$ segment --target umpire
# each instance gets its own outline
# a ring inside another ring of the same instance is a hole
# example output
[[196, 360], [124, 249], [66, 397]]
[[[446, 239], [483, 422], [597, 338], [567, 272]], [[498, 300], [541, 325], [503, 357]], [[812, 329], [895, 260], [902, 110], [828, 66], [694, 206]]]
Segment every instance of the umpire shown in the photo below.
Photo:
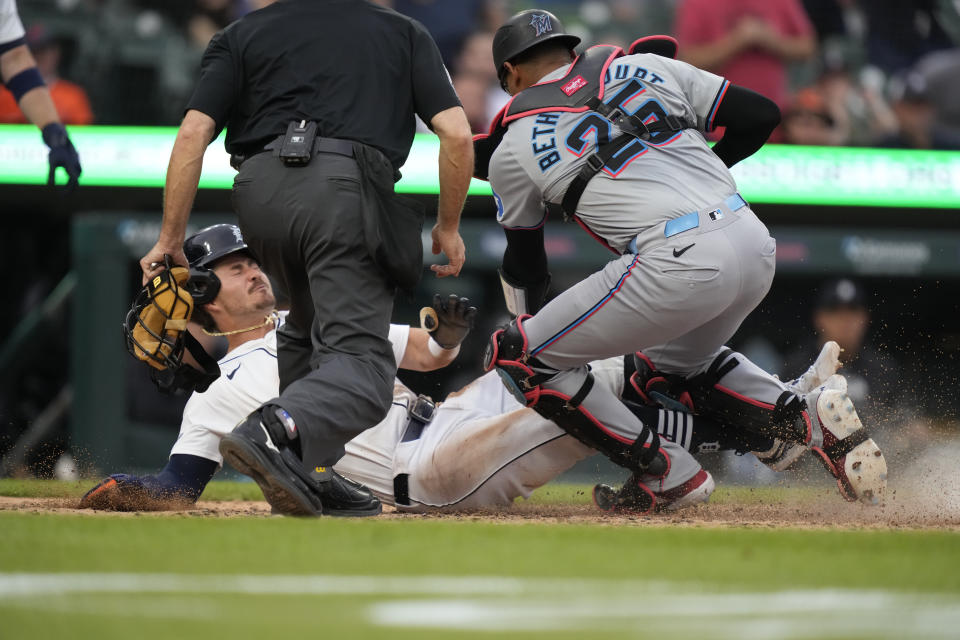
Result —
[[200, 77], [175, 141], [167, 173], [163, 221], [158, 242], [141, 260], [145, 280], [155, 274], [167, 253], [178, 263], [187, 264], [181, 249], [206, 147], [226, 126], [226, 147], [237, 170], [232, 201], [245, 239], [265, 270], [291, 301], [289, 317], [278, 333], [280, 395], [250, 415], [220, 445], [227, 462], [257, 480], [274, 509], [287, 514], [320, 515], [322, 511], [366, 515], [379, 512], [379, 504], [367, 490], [333, 474], [329, 468], [343, 455], [345, 442], [381, 420], [390, 406], [396, 365], [387, 336], [395, 290], [412, 288], [422, 271], [421, 211], [393, 193], [393, 184], [410, 151], [417, 115], [440, 137], [438, 220], [432, 231], [433, 253], [444, 252], [450, 263], [431, 267], [438, 276], [459, 275], [465, 253], [458, 222], [474, 165], [470, 128], [433, 39], [419, 22], [364, 0], [283, 0], [243, 17], [214, 36], [203, 57]]

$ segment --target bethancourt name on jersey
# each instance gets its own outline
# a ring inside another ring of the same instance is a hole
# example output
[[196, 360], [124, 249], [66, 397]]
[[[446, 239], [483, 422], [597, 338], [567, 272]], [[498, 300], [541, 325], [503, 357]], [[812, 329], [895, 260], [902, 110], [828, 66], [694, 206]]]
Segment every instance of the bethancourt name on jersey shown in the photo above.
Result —
[[[534, 153], [541, 171], [545, 171], [561, 159], [557, 145], [554, 128], [559, 118], [560, 113], [544, 113], [538, 115], [534, 122], [531, 139]], [[645, 81], [651, 84], [664, 84], [664, 78], [640, 66], [626, 63], [622, 63], [607, 69], [605, 73], [604, 82], [605, 87], [613, 80], [624, 80], [628, 78], [632, 78]], [[535, 125], [545, 125], [551, 128], [541, 129]], [[577, 153], [574, 148], [568, 149], [578, 156], [583, 152]], [[630, 101], [626, 100], [623, 105]]]

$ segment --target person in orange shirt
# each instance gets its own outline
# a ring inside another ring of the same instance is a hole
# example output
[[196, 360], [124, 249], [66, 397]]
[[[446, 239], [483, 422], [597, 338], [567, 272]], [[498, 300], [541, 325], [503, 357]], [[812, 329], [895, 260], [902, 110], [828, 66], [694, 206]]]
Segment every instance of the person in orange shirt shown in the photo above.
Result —
[[[76, 125], [87, 125], [93, 123], [94, 117], [86, 91], [80, 86], [59, 77], [59, 67], [62, 53], [60, 43], [41, 25], [35, 25], [27, 31], [26, 42], [36, 62], [36, 66], [47, 86], [54, 105], [62, 123]], [[11, 92], [5, 88], [0, 88], [0, 122], [9, 123], [28, 123], [29, 121], [22, 112]]]

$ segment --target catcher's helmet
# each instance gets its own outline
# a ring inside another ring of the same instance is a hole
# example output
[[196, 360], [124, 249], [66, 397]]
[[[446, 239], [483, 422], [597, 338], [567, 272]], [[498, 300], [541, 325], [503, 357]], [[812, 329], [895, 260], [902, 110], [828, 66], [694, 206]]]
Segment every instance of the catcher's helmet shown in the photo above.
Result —
[[240, 230], [235, 224], [217, 224], [205, 228], [186, 239], [182, 248], [189, 263], [190, 277], [185, 286], [193, 298], [195, 304], [200, 305], [212, 302], [220, 291], [220, 281], [212, 270], [213, 264], [220, 259], [237, 252], [243, 251], [256, 258], [244, 240]]
[[551, 12], [540, 10], [526, 10], [515, 14], [495, 32], [492, 49], [495, 64], [502, 86], [505, 73], [504, 64], [529, 49], [544, 42], [556, 40], [565, 44], [572, 50], [581, 42], [579, 37], [567, 34], [560, 20]]

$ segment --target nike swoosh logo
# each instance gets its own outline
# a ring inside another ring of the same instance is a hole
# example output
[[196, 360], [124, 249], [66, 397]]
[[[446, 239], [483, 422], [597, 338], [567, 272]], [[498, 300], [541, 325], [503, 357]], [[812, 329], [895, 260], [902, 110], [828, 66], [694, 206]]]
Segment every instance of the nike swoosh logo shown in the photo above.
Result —
[[231, 372], [227, 374], [227, 378], [232, 380], [235, 375], [239, 369], [242, 365], [243, 364], [239, 365], [238, 365], [236, 369], [235, 369]]
[[679, 250], [675, 248], [673, 250], [673, 256], [675, 257], [679, 257], [688, 250], [694, 246], [695, 246], [695, 242]]

